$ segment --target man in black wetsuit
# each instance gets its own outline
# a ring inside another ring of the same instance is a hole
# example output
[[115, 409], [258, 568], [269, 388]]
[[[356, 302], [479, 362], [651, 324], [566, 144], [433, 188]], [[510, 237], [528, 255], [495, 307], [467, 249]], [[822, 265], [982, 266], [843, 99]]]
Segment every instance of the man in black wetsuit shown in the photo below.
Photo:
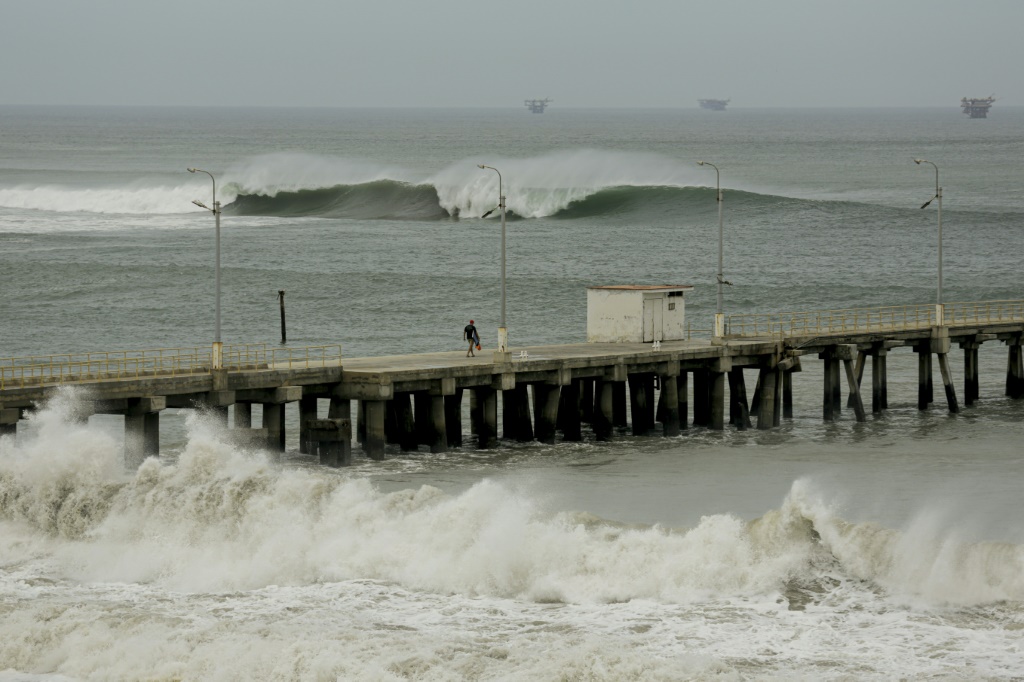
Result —
[[467, 353], [467, 357], [475, 357], [474, 347], [478, 342], [478, 333], [473, 320], [470, 320], [469, 324], [464, 329], [464, 338], [468, 341], [469, 345]]

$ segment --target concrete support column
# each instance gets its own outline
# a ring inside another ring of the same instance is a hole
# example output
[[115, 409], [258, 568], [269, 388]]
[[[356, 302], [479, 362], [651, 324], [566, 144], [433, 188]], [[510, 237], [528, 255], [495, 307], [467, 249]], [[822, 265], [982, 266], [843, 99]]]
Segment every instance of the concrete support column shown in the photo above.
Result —
[[263, 412], [262, 425], [267, 431], [268, 441], [268, 446], [271, 451], [282, 453], [285, 451], [285, 441], [286, 437], [285, 428], [285, 404], [262, 403]]
[[1018, 336], [1008, 341], [1008, 365], [1006, 381], [1006, 395], [1014, 399], [1018, 399], [1024, 397], [1024, 358], [1022, 355], [1021, 337]]
[[369, 458], [376, 460], [383, 460], [385, 451], [385, 435], [384, 431], [385, 417], [385, 400], [365, 400], [361, 402], [365, 419], [365, 435], [363, 445], [364, 451]]
[[782, 371], [782, 416], [786, 419], [793, 419], [793, 413], [792, 377], [794, 372], [790, 369]]
[[[351, 423], [351, 401], [347, 399], [331, 398], [330, 401], [328, 416], [331, 419], [342, 419]], [[351, 435], [351, 426], [349, 426], [349, 432]]]
[[510, 432], [503, 434], [506, 439], [511, 438], [520, 442], [529, 442], [533, 440], [533, 428], [530, 410], [530, 397], [528, 384], [517, 384], [513, 389], [503, 392], [503, 401], [507, 393], [509, 402], [505, 403], [511, 407], [511, 413], [512, 427]]
[[564, 441], [575, 442], [582, 440], [582, 411], [580, 403], [583, 384], [591, 383], [588, 380], [575, 379], [561, 389], [560, 410], [558, 421], [561, 426]]
[[710, 389], [710, 376], [708, 370], [704, 369], [698, 369], [693, 371], [693, 424], [696, 426], [709, 426], [711, 422]]
[[688, 398], [689, 388], [689, 374], [683, 369], [677, 378], [677, 402], [679, 409], [679, 422], [680, 430], [684, 430], [688, 429], [689, 417], [689, 402]]
[[884, 410], [883, 389], [885, 381], [885, 359], [888, 351], [883, 348], [879, 348], [874, 351], [871, 356], [872, 360], [872, 414], [878, 414]]
[[843, 363], [845, 368], [850, 399], [853, 404], [856, 420], [860, 422], [866, 421], [866, 416], [860, 392], [855, 368], [852, 359], [848, 357], [843, 357]]
[[308, 440], [308, 428], [307, 423], [311, 420], [317, 420], [318, 412], [317, 398], [310, 396], [303, 396], [299, 401], [299, 452], [305, 454], [309, 454], [310, 450]]
[[641, 375], [635, 374], [630, 376], [628, 381], [630, 395], [631, 417], [632, 432], [634, 436], [647, 435], [653, 426], [653, 421], [650, 417], [651, 408], [648, 404], [648, 392], [645, 384], [652, 379], [649, 375]]
[[234, 428], [239, 429], [248, 429], [252, 428], [252, 407], [250, 403], [235, 403], [233, 407], [234, 417]]
[[556, 426], [561, 390], [561, 386], [546, 384], [534, 384], [535, 405], [536, 437], [539, 441], [548, 444], [555, 444]]
[[585, 423], [589, 424], [593, 421], [595, 399], [594, 392], [595, 380], [587, 378], [580, 380], [581, 398], [581, 420]]
[[357, 403], [356, 413], [357, 411], [356, 438], [356, 442], [361, 445], [365, 443], [366, 433], [366, 426], [365, 401], [359, 400]]
[[595, 381], [595, 402], [592, 425], [597, 441], [610, 441], [613, 435], [614, 403], [614, 386], [616, 382], [599, 379]]
[[666, 438], [680, 435], [680, 414], [678, 402], [678, 382], [676, 376], [663, 375], [661, 378], [661, 399], [663, 407], [663, 434]]
[[980, 344], [976, 342], [963, 343], [964, 353], [964, 398], [966, 406], [971, 406], [976, 402], [979, 397], [979, 359], [978, 348]]
[[761, 368], [759, 381], [760, 389], [759, 409], [757, 425], [758, 430], [766, 430], [778, 425], [776, 421], [776, 401], [778, 377], [778, 372], [775, 366]]
[[918, 398], [918, 410], [924, 410], [928, 409], [928, 405], [932, 402], [932, 392], [931, 388], [932, 376], [932, 368], [930, 346], [929, 342], [923, 342], [914, 349], [918, 354], [919, 375]]
[[407, 392], [395, 392], [391, 401], [394, 414], [396, 434], [396, 439], [403, 452], [417, 451], [418, 447], [418, 441], [415, 427], [412, 403], [412, 395]]
[[835, 412], [834, 395], [834, 386], [835, 376], [833, 371], [833, 367], [837, 361], [832, 348], [828, 348], [818, 356], [823, 360], [823, 421], [830, 422], [836, 421], [839, 415]]
[[448, 450], [447, 432], [445, 420], [445, 397], [441, 395], [429, 395], [430, 409], [430, 424], [431, 430], [430, 451], [433, 453], [442, 453]]
[[497, 443], [497, 391], [489, 387], [479, 387], [475, 389], [477, 395], [480, 415], [478, 426], [478, 446], [481, 450], [495, 447]]
[[0, 437], [7, 436], [16, 437], [17, 429], [17, 423], [20, 418], [20, 410], [17, 408], [2, 408], [0, 411]]
[[627, 389], [625, 381], [611, 381], [613, 396], [613, 412], [612, 425], [618, 427], [624, 427], [628, 425], [627, 408]]
[[742, 367], [732, 367], [728, 374], [730, 398], [730, 424], [734, 425], [737, 429], [742, 431], [751, 427], [750, 416], [745, 387], [745, 380]]
[[[854, 375], [856, 379], [856, 385], [859, 387], [863, 385], [863, 379], [864, 369], [866, 362], [866, 353], [862, 350], [858, 350], [854, 367]], [[847, 407], [850, 408], [855, 408], [854, 401], [854, 397], [852, 393], [848, 394]]]
[[321, 465], [331, 467], [350, 466], [352, 462], [351, 433], [351, 424], [349, 419], [310, 419], [307, 423], [306, 433], [311, 455], [318, 455]]
[[463, 389], [457, 388], [454, 395], [444, 396], [445, 406], [445, 420], [447, 440], [450, 447], [459, 447], [463, 446], [462, 417]]
[[134, 471], [146, 458], [159, 456], [159, 414], [166, 406], [166, 398], [162, 396], [128, 399], [128, 406], [125, 412], [125, 432], [124, 463], [126, 471]]
[[944, 386], [949, 413], [959, 413], [959, 408], [951, 373], [949, 366], [947, 353], [938, 353], [937, 357]]
[[478, 433], [478, 428], [481, 418], [477, 392], [476, 389], [470, 389], [469, 393], [470, 425], [470, 432], [471, 436], [476, 436]]
[[724, 430], [725, 400], [725, 392], [726, 376], [724, 372], [709, 372], [710, 428], [714, 430]]
[[413, 393], [414, 403], [414, 413], [416, 440], [419, 445], [423, 445], [430, 446], [433, 440], [431, 420], [432, 420], [432, 405], [431, 396], [428, 391], [417, 391]]

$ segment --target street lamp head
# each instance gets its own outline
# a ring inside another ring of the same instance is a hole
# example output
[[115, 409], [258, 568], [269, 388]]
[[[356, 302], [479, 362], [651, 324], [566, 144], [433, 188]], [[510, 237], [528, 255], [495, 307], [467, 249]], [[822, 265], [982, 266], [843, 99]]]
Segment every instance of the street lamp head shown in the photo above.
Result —
[[488, 167], [482, 164], [477, 164], [479, 169], [485, 169]]
[[915, 164], [919, 165], [921, 164], [923, 160], [921, 159], [914, 159]]
[[192, 203], [197, 206], [205, 210], [213, 210], [206, 206], [205, 204], [198, 200], [193, 200]]
[[187, 171], [191, 173], [195, 173], [196, 172], [196, 168], [190, 168], [192, 167], [188, 168], [187, 167]]
[[705, 165], [705, 162], [702, 160], [700, 160], [696, 163], [701, 166]]

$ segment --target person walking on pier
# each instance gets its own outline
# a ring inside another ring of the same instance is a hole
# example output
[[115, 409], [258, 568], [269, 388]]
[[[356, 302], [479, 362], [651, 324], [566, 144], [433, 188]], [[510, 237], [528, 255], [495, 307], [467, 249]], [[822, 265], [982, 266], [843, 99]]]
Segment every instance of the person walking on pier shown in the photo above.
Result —
[[467, 357], [475, 357], [474, 346], [479, 347], [479, 336], [473, 320], [470, 320], [469, 324], [464, 329], [464, 338], [468, 341], [469, 345], [467, 353]]

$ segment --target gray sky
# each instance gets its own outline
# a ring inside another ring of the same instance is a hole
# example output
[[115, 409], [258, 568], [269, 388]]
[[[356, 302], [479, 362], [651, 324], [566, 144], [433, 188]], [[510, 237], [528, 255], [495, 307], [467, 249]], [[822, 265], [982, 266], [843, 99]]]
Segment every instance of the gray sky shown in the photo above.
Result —
[[0, 0], [0, 104], [68, 104], [447, 107], [519, 107], [523, 98], [553, 97], [559, 107], [693, 107], [697, 98], [731, 97], [734, 107], [832, 106], [956, 106], [960, 97], [996, 95], [1003, 105], [1024, 105], [1024, 0], [633, 0], [419, 0], [204, 0]]

